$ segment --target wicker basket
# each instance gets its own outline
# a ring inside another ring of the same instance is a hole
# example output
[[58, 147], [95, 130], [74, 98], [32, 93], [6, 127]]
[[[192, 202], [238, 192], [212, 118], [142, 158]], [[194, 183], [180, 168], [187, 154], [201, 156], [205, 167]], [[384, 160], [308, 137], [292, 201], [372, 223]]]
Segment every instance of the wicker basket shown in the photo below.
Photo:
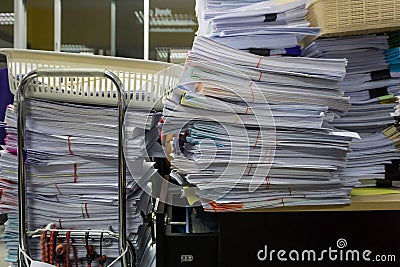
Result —
[[310, 23], [310, 26], [321, 27], [321, 37], [334, 37], [352, 35], [361, 35], [396, 30], [400, 28], [400, 0], [314, 0], [312, 4], [308, 8], [308, 13], [307, 18]]

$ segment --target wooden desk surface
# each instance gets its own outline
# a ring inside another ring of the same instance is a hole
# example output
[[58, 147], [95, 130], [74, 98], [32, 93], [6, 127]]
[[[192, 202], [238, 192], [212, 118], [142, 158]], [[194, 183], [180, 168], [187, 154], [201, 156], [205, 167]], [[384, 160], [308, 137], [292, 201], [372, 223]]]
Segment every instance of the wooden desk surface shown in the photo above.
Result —
[[314, 206], [301, 206], [291, 207], [269, 208], [265, 208], [246, 210], [242, 212], [292, 212], [315, 211], [363, 211], [386, 210], [400, 210], [400, 194], [388, 194], [386, 195], [376, 195], [352, 196], [352, 203], [349, 205], [336, 205]]

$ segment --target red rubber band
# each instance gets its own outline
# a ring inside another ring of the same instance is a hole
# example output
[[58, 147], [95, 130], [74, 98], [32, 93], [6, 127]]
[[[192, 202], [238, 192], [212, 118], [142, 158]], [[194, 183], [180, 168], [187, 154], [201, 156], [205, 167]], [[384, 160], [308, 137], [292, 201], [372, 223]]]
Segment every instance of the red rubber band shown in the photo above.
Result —
[[55, 243], [54, 245], [55, 239], [55, 231], [51, 231], [50, 233], [49, 250], [49, 263], [54, 265], [54, 247]]
[[269, 164], [271, 160], [271, 158], [272, 150], [265, 150], [261, 163], [264, 163], [266, 156], [268, 151], [270, 151], [270, 157], [267, 163]]
[[251, 89], [252, 95], [252, 102], [254, 102], [254, 94], [253, 85], [253, 81], [251, 81], [249, 87]]
[[64, 262], [66, 267], [70, 267], [70, 236], [71, 232], [69, 231], [71, 230], [70, 228], [68, 232], [67, 230], [66, 237], [66, 249], [65, 262]]
[[269, 176], [266, 176], [266, 189], [269, 189], [270, 184], [270, 180]]
[[254, 164], [250, 164], [249, 170], [247, 175], [250, 175], [253, 165]]
[[77, 181], [77, 163], [74, 163], [74, 183], [78, 182]]
[[86, 202], [85, 205], [85, 210], [87, 218], [90, 218], [88, 211], [88, 206]]
[[71, 139], [70, 141], [71, 136], [68, 136], [68, 149], [70, 154], [73, 155], [73, 152], [71, 148]]
[[258, 68], [260, 64], [263, 57], [264, 56], [260, 56], [256, 66], [256, 68]]
[[258, 81], [261, 81], [262, 76], [262, 72], [261, 71], [259, 77]]
[[55, 187], [60, 195], [62, 195], [62, 193], [59, 188], [57, 184], [55, 184]]
[[258, 132], [254, 146], [255, 149], [257, 145], [258, 144], [258, 140], [260, 135], [260, 129]]
[[40, 244], [41, 250], [42, 262], [48, 263], [49, 259], [48, 260], [47, 245], [47, 231], [45, 230], [41, 233], [40, 240]]

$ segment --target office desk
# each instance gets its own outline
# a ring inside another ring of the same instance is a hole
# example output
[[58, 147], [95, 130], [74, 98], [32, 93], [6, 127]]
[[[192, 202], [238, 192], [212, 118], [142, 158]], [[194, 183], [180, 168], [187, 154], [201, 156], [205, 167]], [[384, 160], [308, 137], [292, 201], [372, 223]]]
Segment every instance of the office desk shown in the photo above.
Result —
[[384, 195], [378, 195], [352, 196], [352, 201], [350, 205], [335, 205], [313, 206], [282, 207], [270, 209], [270, 208], [248, 210], [242, 212], [296, 212], [303, 211], [301, 212], [312, 211], [354, 211], [391, 210], [400, 210], [400, 194], [388, 194]]
[[[158, 263], [157, 267], [196, 266], [210, 267], [215, 266], [222, 267], [243, 266], [304, 267], [322, 266], [327, 267], [366, 266], [377, 267], [381, 266], [394, 267], [400, 267], [400, 194], [375, 196], [353, 196], [351, 205], [339, 206], [286, 207], [271, 209], [257, 209], [239, 212], [217, 213], [219, 228], [218, 234], [198, 235], [187, 235], [173, 236], [174, 244], [168, 243], [169, 236], [164, 234], [162, 241], [157, 247], [164, 255], [157, 259]], [[181, 262], [181, 255], [193, 255], [193, 262]], [[387, 262], [376, 262], [385, 258]], [[161, 235], [162, 228], [156, 230]], [[169, 254], [166, 262], [165, 253]], [[203, 259], [208, 259], [206, 264]], [[167, 246], [168, 252], [164, 251]]]

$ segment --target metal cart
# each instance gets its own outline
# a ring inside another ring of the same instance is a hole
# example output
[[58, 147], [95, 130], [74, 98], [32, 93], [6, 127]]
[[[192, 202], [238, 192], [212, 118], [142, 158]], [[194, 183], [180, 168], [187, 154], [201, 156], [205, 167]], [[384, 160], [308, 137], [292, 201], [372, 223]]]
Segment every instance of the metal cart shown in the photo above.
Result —
[[[32, 233], [28, 232], [26, 221], [26, 175], [24, 154], [25, 148], [25, 92], [34, 79], [38, 77], [105, 77], [113, 82], [117, 89], [118, 99], [118, 218], [119, 224], [117, 233], [104, 229], [77, 231], [75, 230], [71, 231], [72, 236], [84, 238], [87, 232], [99, 235], [103, 234], [111, 238], [118, 238], [122, 266], [127, 266], [134, 263], [133, 254], [133, 248], [127, 240], [126, 231], [126, 166], [124, 152], [123, 137], [124, 139], [123, 130], [124, 117], [126, 108], [123, 85], [118, 77], [113, 73], [107, 70], [102, 71], [93, 69], [38, 69], [29, 73], [22, 79], [17, 92], [17, 122], [18, 144], [18, 193], [19, 215], [19, 266], [23, 266], [23, 260], [28, 264], [29, 253], [28, 236], [41, 230], [37, 230]], [[62, 234], [65, 239], [66, 230], [52, 229], [49, 231], [59, 231], [58, 235]], [[128, 248], [131, 250], [131, 258], [129, 262], [125, 256]]]

